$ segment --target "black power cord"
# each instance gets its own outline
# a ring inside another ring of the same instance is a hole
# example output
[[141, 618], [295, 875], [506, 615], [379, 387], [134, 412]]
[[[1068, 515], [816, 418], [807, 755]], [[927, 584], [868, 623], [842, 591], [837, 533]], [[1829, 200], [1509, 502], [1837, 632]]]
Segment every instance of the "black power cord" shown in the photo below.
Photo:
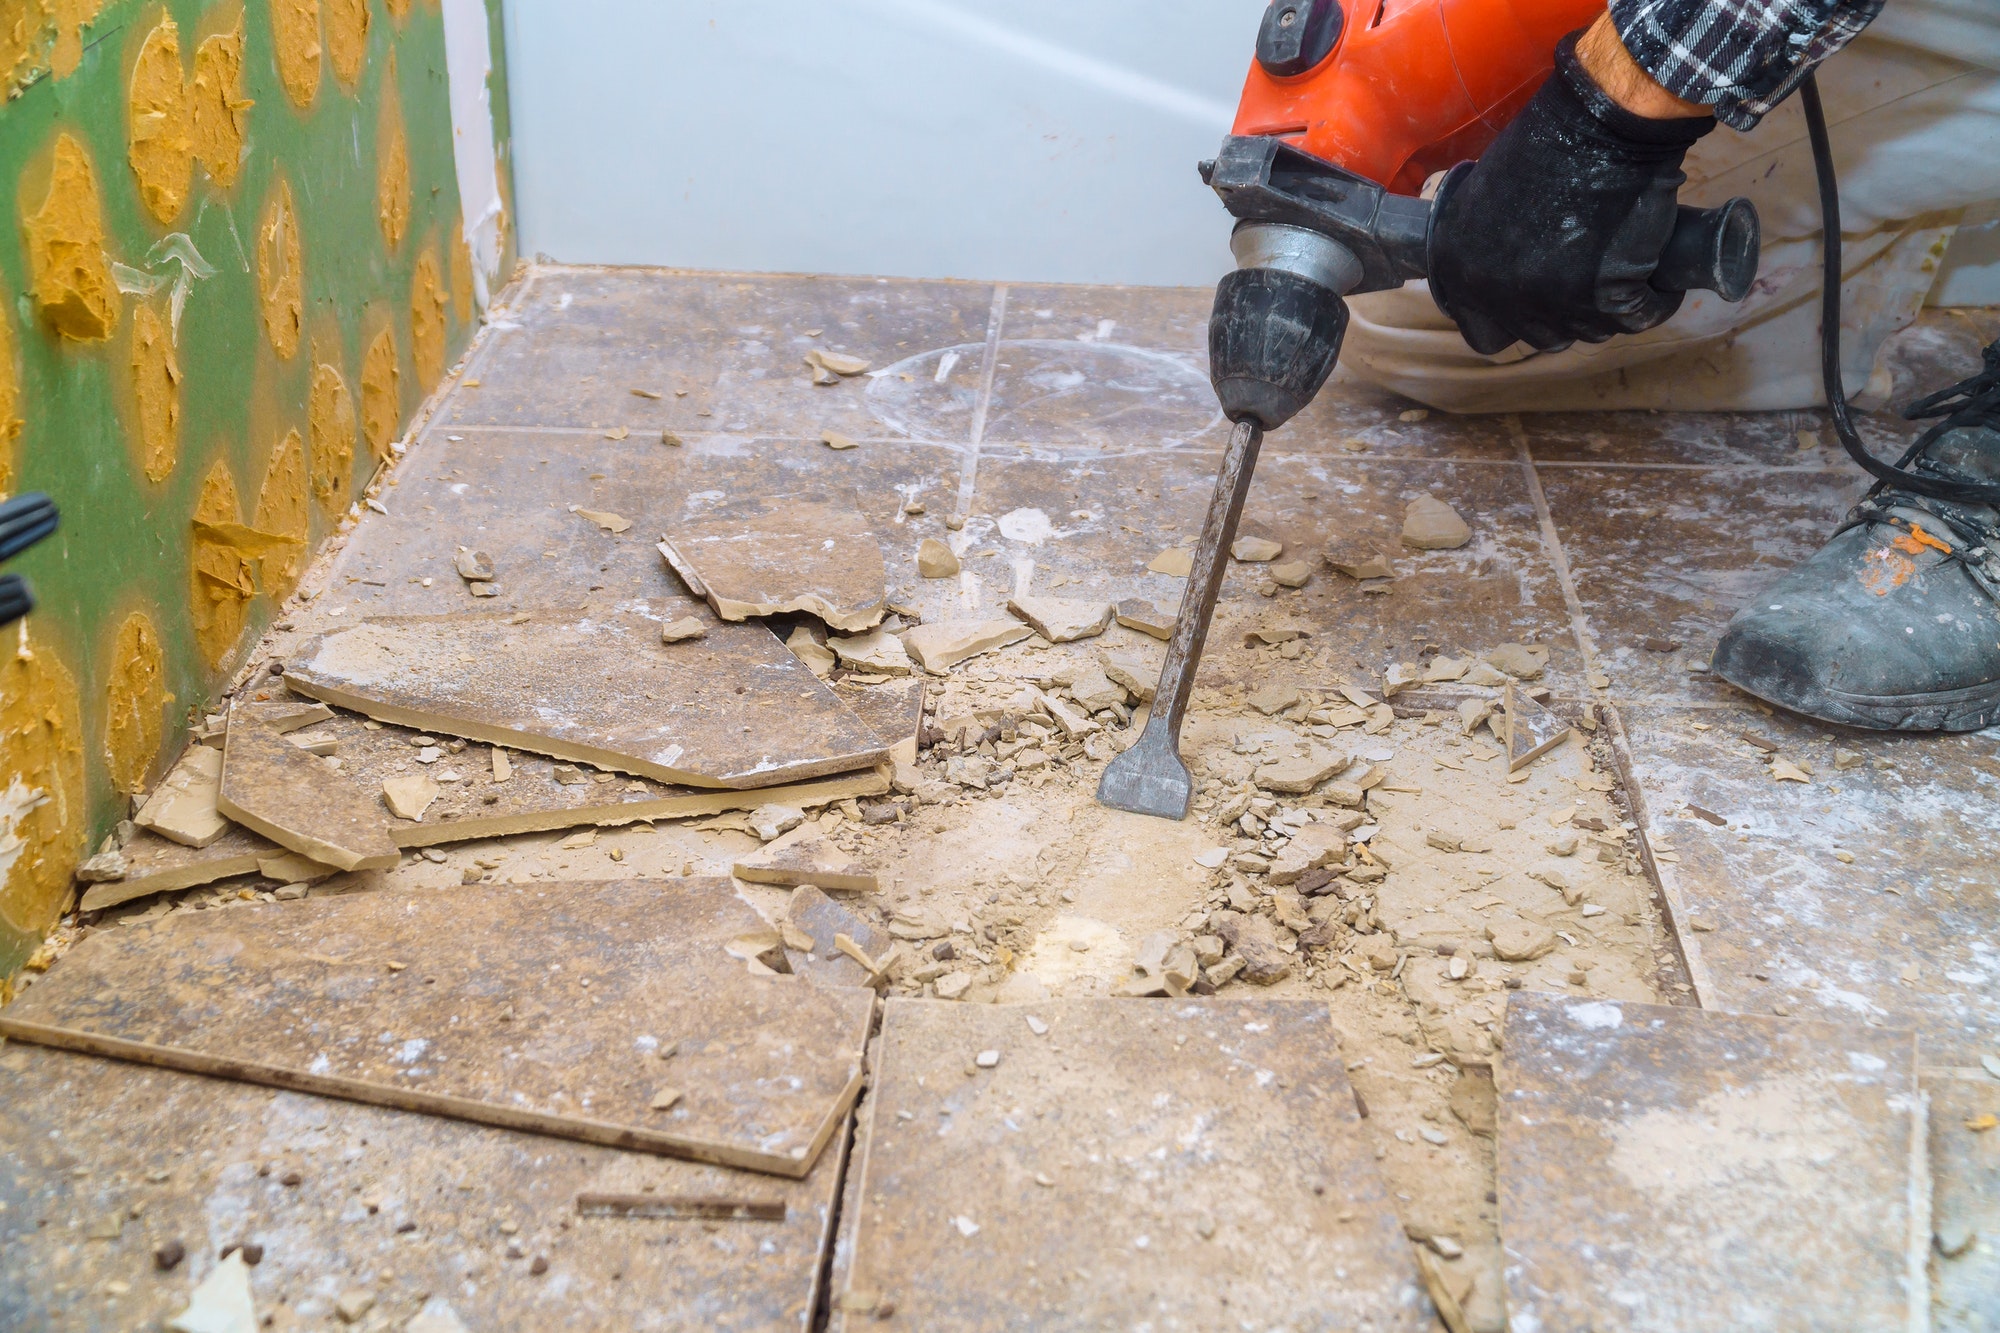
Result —
[[[1861, 441], [1845, 397], [1840, 356], [1841, 285], [1843, 274], [1841, 225], [1838, 192], [1825, 117], [1815, 76], [1808, 74], [1799, 90], [1814, 161], [1823, 224], [1822, 365], [1826, 399], [1837, 437], [1852, 460], [1877, 479], [1876, 493], [1886, 485], [1942, 501], [2000, 507], [2000, 485], [1953, 481], [1908, 470], [1907, 465], [1938, 436], [1957, 425], [1974, 424], [1983, 413], [1957, 412], [1927, 430], [1893, 466], [1873, 456]], [[1957, 392], [1972, 390], [1985, 376], [1975, 378], [1915, 404], [1907, 415], [1927, 415]]]

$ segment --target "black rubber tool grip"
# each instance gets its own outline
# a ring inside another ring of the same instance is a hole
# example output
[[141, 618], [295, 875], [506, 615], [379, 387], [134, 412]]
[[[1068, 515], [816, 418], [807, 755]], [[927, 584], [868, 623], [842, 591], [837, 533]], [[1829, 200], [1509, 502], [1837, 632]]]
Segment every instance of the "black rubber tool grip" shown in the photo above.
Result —
[[1749, 199], [1738, 196], [1711, 210], [1680, 205], [1675, 226], [1649, 284], [1660, 292], [1710, 290], [1731, 303], [1744, 299], [1755, 280], [1760, 252], [1760, 224], [1755, 208]]

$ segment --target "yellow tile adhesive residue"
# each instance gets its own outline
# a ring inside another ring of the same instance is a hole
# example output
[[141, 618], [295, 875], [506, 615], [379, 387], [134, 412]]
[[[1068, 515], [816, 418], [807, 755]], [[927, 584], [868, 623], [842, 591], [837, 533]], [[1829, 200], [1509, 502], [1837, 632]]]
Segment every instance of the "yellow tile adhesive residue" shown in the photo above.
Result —
[[4, 291], [0, 289], [0, 493], [12, 494], [14, 487], [16, 445], [23, 425], [19, 414], [21, 410], [21, 379], [13, 341], [12, 320], [4, 317], [4, 312], [11, 309]]
[[399, 23], [406, 19], [410, 10], [410, 0], [385, 0], [386, 7], [394, 19]]
[[24, 86], [39, 68], [53, 38], [53, 23], [41, 0], [0, 0], [0, 96], [10, 96]]
[[212, 35], [200, 43], [195, 54], [191, 91], [193, 152], [210, 177], [225, 188], [233, 184], [240, 170], [248, 111], [255, 103], [242, 95], [243, 27], [240, 15], [234, 31]]
[[146, 614], [136, 611], [127, 616], [118, 629], [113, 649], [111, 676], [107, 690], [105, 756], [113, 789], [128, 794], [145, 788], [162, 741], [165, 705], [171, 700], [164, 685], [164, 655], [157, 630]]
[[0, 922], [22, 937], [36, 938], [54, 924], [70, 897], [72, 876], [87, 822], [84, 806], [84, 759], [78, 698], [74, 679], [45, 644], [30, 644], [28, 620], [0, 632]]
[[67, 133], [56, 139], [47, 194], [24, 226], [35, 301], [41, 314], [58, 334], [78, 340], [108, 339], [118, 320], [119, 300], [104, 248], [104, 230], [95, 175], [85, 149]]
[[158, 483], [170, 476], [178, 457], [180, 406], [179, 388], [180, 374], [168, 325], [150, 302], [135, 307], [133, 322], [131, 368], [138, 426], [134, 438], [140, 447], [142, 468], [148, 480]]
[[428, 393], [443, 375], [446, 344], [446, 294], [441, 286], [438, 264], [432, 252], [426, 249], [418, 258], [412, 280], [411, 309], [412, 352], [422, 391]]
[[327, 53], [336, 78], [351, 92], [356, 89], [365, 65], [370, 19], [369, 0], [326, 0], [325, 22]]
[[311, 451], [310, 467], [312, 492], [328, 522], [336, 521], [347, 505], [352, 483], [357, 424], [352, 398], [337, 368], [321, 362], [315, 368], [309, 392], [308, 417]]
[[411, 207], [411, 182], [406, 129], [396, 85], [396, 64], [392, 54], [383, 83], [377, 133], [378, 221], [388, 247], [393, 250], [398, 247], [408, 230]]
[[309, 492], [308, 469], [304, 446], [297, 429], [289, 432], [273, 452], [257, 502], [253, 525], [260, 534], [292, 540], [292, 544], [275, 547], [260, 560], [263, 589], [274, 599], [283, 599], [295, 588], [307, 561], [309, 526]]
[[147, 209], [161, 223], [172, 223], [185, 205], [192, 177], [193, 133], [189, 100], [183, 77], [178, 30], [171, 18], [163, 18], [145, 39], [132, 71], [128, 109], [128, 158]]
[[281, 81], [290, 100], [302, 108], [309, 107], [315, 99], [320, 81], [322, 49], [319, 0], [270, 0], [272, 38]]
[[194, 535], [191, 576], [190, 608], [198, 647], [211, 669], [219, 666], [237, 641], [243, 626], [245, 606], [255, 594], [255, 586], [238, 542], [229, 539], [241, 525], [237, 489], [225, 461], [218, 458], [205, 478], [194, 514]]
[[103, 0], [42, 0], [55, 26], [55, 41], [50, 57], [51, 70], [57, 79], [65, 78], [76, 70], [83, 55], [82, 30], [94, 21], [102, 7]]
[[371, 343], [364, 358], [361, 386], [363, 431], [371, 452], [378, 462], [387, 460], [400, 423], [400, 372], [393, 332], [385, 327]]
[[273, 348], [281, 358], [288, 359], [298, 350], [303, 319], [303, 282], [301, 245], [298, 220], [288, 182], [281, 179], [266, 205], [257, 236], [259, 282], [265, 328]]
[[465, 325], [471, 320], [473, 313], [473, 281], [471, 253], [461, 231], [453, 226], [449, 244], [450, 264], [450, 284], [453, 309], [460, 324]]

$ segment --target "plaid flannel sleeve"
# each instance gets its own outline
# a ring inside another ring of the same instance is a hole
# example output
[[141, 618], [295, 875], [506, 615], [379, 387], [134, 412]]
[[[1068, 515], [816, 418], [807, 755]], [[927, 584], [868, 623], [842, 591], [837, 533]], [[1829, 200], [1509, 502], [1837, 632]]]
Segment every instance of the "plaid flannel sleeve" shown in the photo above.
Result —
[[1880, 11], [1884, 0], [1609, 0], [1611, 18], [1627, 50], [1662, 86], [1685, 100], [1713, 107], [1720, 122], [1740, 130], [1752, 128], [1765, 113], [1784, 100], [1814, 67], [1854, 38]]

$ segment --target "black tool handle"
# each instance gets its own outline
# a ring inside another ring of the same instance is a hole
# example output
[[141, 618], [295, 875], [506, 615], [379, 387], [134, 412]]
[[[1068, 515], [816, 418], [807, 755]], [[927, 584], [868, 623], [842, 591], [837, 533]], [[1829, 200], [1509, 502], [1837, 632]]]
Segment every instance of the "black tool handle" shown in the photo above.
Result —
[[12, 624], [32, 611], [36, 603], [31, 586], [20, 574], [0, 575], [0, 627]]
[[1712, 291], [1731, 303], [1743, 300], [1756, 278], [1760, 249], [1760, 223], [1754, 206], [1748, 198], [1736, 197], [1713, 209], [1702, 209], [1680, 205], [1675, 226], [1649, 284], [1656, 289], [1665, 292], [1703, 290]]
[[58, 512], [55, 504], [47, 494], [38, 491], [23, 493], [0, 504], [0, 560], [11, 558], [52, 533], [58, 525]]

